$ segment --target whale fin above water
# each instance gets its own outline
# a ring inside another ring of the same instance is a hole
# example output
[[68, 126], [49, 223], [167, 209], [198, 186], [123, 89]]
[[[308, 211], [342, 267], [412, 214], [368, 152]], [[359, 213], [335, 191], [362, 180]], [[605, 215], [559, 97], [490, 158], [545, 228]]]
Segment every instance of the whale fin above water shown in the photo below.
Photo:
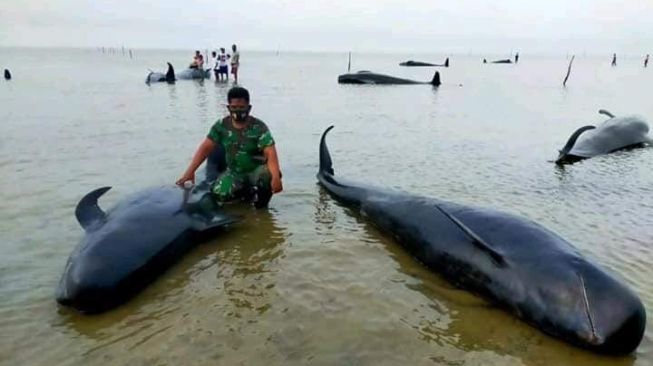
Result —
[[[503, 254], [499, 251], [495, 249], [478, 235], [470, 228], [454, 216], [438, 205], [434, 205], [444, 216], [450, 220], [468, 236], [472, 241], [473, 245], [491, 257], [491, 259], [500, 267], [504, 267], [508, 265]], [[326, 141], [327, 134], [335, 127], [331, 124], [323, 133], [320, 141], [319, 156], [320, 165], [318, 171], [334, 175], [333, 165], [332, 160]]]
[[82, 227], [86, 230], [95, 223], [105, 220], [106, 216], [105, 212], [98, 206], [97, 200], [106, 192], [112, 188], [110, 187], [102, 187], [91, 192], [84, 196], [79, 202], [75, 210], [75, 216]]
[[320, 145], [319, 155], [320, 161], [319, 172], [326, 172], [334, 176], [334, 172], [332, 164], [332, 160], [328, 148], [326, 144], [326, 135], [335, 127], [331, 124], [324, 132], [321, 138]]
[[441, 81], [439, 72], [437, 71], [436, 71], [431, 82], [431, 84], [435, 86], [439, 86], [441, 85]]
[[591, 125], [587, 125], [582, 127], [578, 129], [572, 134], [563, 148], [559, 152], [559, 156], [557, 160], [556, 159], [556, 164], [563, 163], [566, 156], [571, 150], [582, 133], [589, 130], [595, 129], [596, 127]]
[[614, 115], [610, 112], [604, 109], [600, 109], [597, 113], [605, 115], [611, 118], [613, 118], [616, 116]]
[[168, 68], [165, 77], [165, 81], [169, 83], [174, 83], [176, 80], [175, 72], [173, 67], [171, 63], [167, 62]]

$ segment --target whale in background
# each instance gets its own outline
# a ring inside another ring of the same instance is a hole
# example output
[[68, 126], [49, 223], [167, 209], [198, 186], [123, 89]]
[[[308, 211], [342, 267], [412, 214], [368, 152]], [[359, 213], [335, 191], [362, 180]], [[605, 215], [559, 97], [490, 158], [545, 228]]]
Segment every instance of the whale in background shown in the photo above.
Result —
[[368, 71], [359, 71], [359, 72], [340, 75], [338, 78], [338, 83], [343, 84], [357, 84], [380, 85], [404, 85], [427, 84], [435, 86], [441, 85], [440, 74], [436, 71], [431, 81], [427, 82], [422, 82], [381, 74]]
[[572, 163], [599, 155], [606, 154], [617, 151], [632, 148], [645, 147], [653, 144], [653, 141], [649, 135], [649, 124], [641, 117], [632, 115], [630, 116], [616, 117], [605, 109], [598, 112], [605, 115], [610, 118], [596, 126], [589, 125], [581, 127], [572, 134], [563, 148], [559, 151], [559, 155], [556, 161], [558, 165]]

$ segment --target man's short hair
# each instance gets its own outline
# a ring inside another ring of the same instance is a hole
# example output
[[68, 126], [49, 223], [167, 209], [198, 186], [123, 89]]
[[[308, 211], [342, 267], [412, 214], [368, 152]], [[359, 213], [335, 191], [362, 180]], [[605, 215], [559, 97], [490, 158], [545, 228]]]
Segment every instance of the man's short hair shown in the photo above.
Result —
[[228, 95], [228, 102], [231, 102], [232, 99], [243, 99], [249, 104], [250, 100], [250, 96], [248, 90], [244, 88], [240, 87], [234, 87], [229, 90]]

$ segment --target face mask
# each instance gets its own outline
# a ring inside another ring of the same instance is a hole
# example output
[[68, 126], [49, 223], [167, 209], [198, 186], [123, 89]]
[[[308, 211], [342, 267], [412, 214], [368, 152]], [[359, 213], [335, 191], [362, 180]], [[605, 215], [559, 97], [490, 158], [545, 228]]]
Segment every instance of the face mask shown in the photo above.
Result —
[[246, 121], [247, 118], [251, 109], [251, 105], [243, 108], [241, 106], [240, 108], [228, 107], [231, 116], [234, 121], [238, 122], [242, 122]]

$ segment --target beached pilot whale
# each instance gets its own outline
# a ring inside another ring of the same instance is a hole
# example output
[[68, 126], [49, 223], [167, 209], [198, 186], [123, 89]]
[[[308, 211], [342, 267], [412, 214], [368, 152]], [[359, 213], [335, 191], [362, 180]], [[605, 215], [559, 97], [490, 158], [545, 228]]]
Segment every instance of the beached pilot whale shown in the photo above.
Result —
[[178, 79], [182, 80], [199, 79], [209, 79], [211, 74], [211, 70], [209, 69], [205, 70], [199, 69], [187, 68], [176, 74], [177, 78]]
[[358, 71], [360, 72], [340, 75], [338, 78], [338, 83], [343, 84], [371, 84], [394, 85], [423, 84], [429, 84], [435, 86], [441, 85], [439, 72], [436, 71], [431, 82], [421, 82], [375, 73], [368, 71]]
[[4, 69], [4, 76], [5, 80], [10, 80], [12, 76], [11, 75], [10, 71], [8, 69]]
[[400, 66], [417, 67], [435, 67], [439, 66], [444, 67], [449, 67], [449, 58], [446, 58], [445, 62], [442, 64], [435, 64], [417, 61], [410, 60], [399, 64]]
[[[76, 218], [85, 231], [85, 235], [69, 257], [56, 292], [56, 299], [59, 303], [86, 313], [96, 313], [108, 310], [128, 300], [168, 268], [196, 244], [216, 234], [216, 230], [237, 221], [214, 206], [198, 210], [197, 205], [206, 205], [207, 200], [202, 200], [210, 185], [205, 181], [200, 183], [191, 191], [173, 185], [144, 189], [119, 202], [116, 206], [104, 213], [98, 205], [98, 199], [111, 188], [103, 187], [90, 192], [81, 199], [75, 210]], [[217, 151], [212, 154], [214, 160], [206, 168], [224, 170], [224, 166], [220, 166], [223, 152]]]
[[176, 74], [173, 67], [170, 63], [167, 63], [168, 69], [166, 73], [156, 72], [150, 71], [146, 78], [146, 85], [155, 82], [162, 82], [173, 83], [177, 80], [204, 79], [210, 78], [210, 69], [204, 70], [187, 68]]
[[556, 161], [557, 164], [565, 164], [572, 163], [598, 155], [606, 154], [621, 150], [642, 147], [653, 144], [653, 140], [648, 135], [649, 127], [643, 118], [636, 116], [632, 116], [616, 117], [605, 109], [598, 112], [611, 118], [596, 126], [589, 125], [580, 128], [571, 135], [563, 149], [559, 151], [559, 155]]
[[173, 66], [169, 62], [167, 63], [168, 67], [167, 71], [164, 75], [163, 73], [150, 71], [146, 78], [146, 84], [149, 84], [153, 82], [161, 82], [174, 83], [176, 80], [175, 72]]
[[[512, 64], [513, 62], [512, 60], [508, 59], [504, 59], [500, 60], [490, 61], [489, 63], [496, 64]], [[483, 63], [488, 63], [487, 61], [485, 58], [483, 61]]]
[[393, 235], [413, 256], [457, 286], [477, 294], [498, 305], [548, 334], [593, 351], [611, 354], [627, 354], [637, 348], [643, 336], [646, 322], [646, 313], [641, 301], [633, 292], [611, 275], [584, 258], [565, 240], [536, 223], [517, 216], [487, 209], [466, 206], [400, 192], [380, 189], [335, 177], [330, 154], [325, 139], [330, 127], [322, 135], [319, 152], [320, 158], [318, 181], [332, 196], [361, 214], [384, 231]]

